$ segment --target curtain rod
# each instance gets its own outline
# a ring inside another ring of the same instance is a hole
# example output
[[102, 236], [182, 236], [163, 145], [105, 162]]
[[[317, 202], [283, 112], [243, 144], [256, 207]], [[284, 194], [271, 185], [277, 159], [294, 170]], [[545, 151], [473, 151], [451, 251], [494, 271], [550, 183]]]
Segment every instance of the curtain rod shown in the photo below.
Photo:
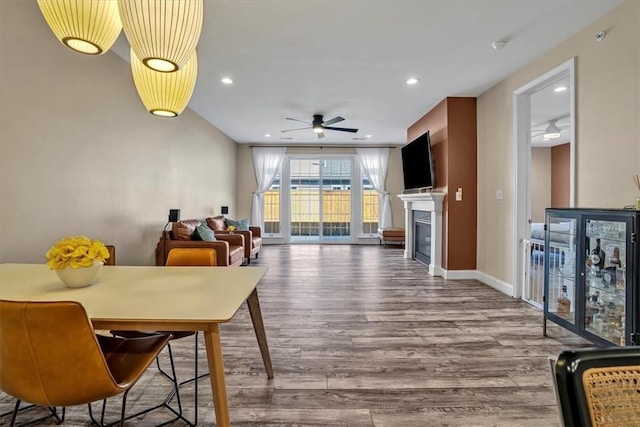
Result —
[[296, 145], [298, 144], [283, 144], [279, 145], [265, 144], [238, 144], [241, 145], [248, 145], [248, 147], [253, 147], [278, 148], [282, 147], [287, 148], [303, 148], [314, 149], [337, 148], [399, 148], [405, 144], [393, 145], [329, 145], [325, 146], [321, 145], [312, 146], [304, 144]]

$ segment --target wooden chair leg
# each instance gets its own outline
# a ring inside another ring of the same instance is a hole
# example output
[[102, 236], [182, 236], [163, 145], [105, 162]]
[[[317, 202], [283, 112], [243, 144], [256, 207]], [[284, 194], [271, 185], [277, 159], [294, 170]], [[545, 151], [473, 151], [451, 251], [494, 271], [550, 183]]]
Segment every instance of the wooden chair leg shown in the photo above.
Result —
[[253, 291], [247, 300], [248, 307], [258, 342], [264, 365], [267, 373], [267, 377], [271, 380], [274, 376], [269, 351], [266, 334], [264, 328], [258, 296], [257, 289]]

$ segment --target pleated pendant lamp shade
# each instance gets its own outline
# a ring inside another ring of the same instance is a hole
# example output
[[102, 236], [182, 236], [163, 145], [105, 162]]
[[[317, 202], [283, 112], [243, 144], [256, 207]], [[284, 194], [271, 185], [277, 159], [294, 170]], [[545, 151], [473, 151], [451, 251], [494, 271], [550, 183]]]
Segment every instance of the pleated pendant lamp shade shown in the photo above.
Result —
[[37, 3], [47, 23], [57, 38], [70, 49], [84, 54], [99, 55], [109, 50], [116, 40], [122, 28], [117, 3], [111, 0], [38, 0]]
[[162, 117], [174, 117], [180, 114], [186, 107], [193, 93], [197, 78], [197, 55], [195, 50], [191, 57], [181, 69], [171, 73], [155, 71], [145, 66], [131, 48], [131, 63], [134, 82], [139, 95], [147, 110], [153, 114]]
[[137, 56], [146, 66], [160, 72], [172, 72], [181, 68], [191, 57], [196, 48], [201, 33], [203, 18], [203, 0], [117, 0], [121, 19], [125, 33], [130, 44]]

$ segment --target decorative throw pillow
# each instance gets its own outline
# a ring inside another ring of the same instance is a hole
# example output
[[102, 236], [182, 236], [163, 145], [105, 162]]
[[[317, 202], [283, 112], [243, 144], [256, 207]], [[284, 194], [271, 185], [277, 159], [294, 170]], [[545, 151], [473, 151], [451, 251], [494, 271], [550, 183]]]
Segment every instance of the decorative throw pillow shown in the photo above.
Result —
[[225, 220], [224, 216], [218, 216], [214, 217], [210, 217], [206, 218], [206, 222], [210, 229], [211, 229], [215, 231], [222, 231], [226, 230], [226, 227]]
[[192, 240], [192, 236], [194, 235], [197, 226], [201, 224], [200, 220], [185, 220], [174, 223], [172, 229], [173, 239], [187, 241]]
[[249, 230], [249, 220], [247, 219], [236, 220], [228, 219], [229, 218], [225, 219], [225, 222], [227, 226], [233, 226], [238, 230]]
[[196, 232], [202, 241], [215, 241], [217, 240], [213, 231], [204, 223], [202, 224], [196, 228]]

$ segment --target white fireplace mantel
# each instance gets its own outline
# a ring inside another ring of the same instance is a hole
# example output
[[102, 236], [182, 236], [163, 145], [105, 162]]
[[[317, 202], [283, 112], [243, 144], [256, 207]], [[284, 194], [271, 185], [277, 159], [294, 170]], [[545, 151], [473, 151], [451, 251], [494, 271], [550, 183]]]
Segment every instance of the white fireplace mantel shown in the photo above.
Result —
[[427, 211], [432, 213], [431, 218], [431, 252], [429, 268], [429, 274], [436, 276], [442, 276], [443, 272], [441, 263], [442, 253], [442, 216], [443, 200], [447, 193], [433, 192], [423, 193], [401, 194], [397, 196], [404, 202], [405, 216], [405, 245], [404, 258], [411, 259], [415, 258], [414, 215], [414, 211]]

